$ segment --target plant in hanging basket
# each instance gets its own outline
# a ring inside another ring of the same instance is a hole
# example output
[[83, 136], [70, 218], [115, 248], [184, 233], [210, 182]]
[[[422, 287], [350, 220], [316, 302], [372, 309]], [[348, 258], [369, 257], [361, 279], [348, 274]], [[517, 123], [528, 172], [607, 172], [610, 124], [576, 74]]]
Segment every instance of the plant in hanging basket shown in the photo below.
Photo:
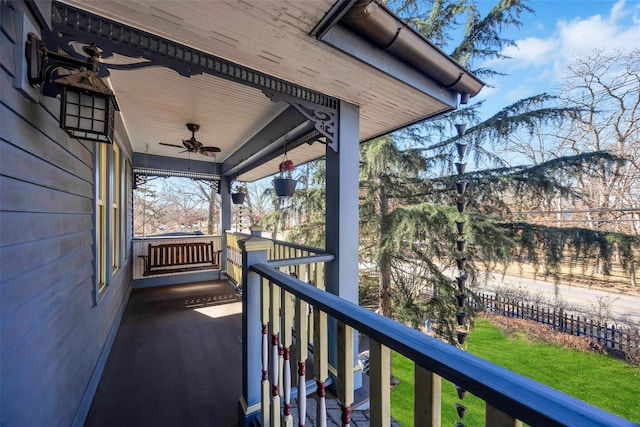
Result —
[[243, 204], [245, 200], [246, 194], [246, 187], [243, 185], [239, 185], [234, 188], [234, 192], [231, 195], [232, 200], [233, 204]]
[[275, 191], [277, 196], [282, 197], [288, 197], [292, 196], [295, 190], [297, 182], [296, 180], [292, 178], [292, 172], [294, 169], [294, 165], [293, 161], [286, 159], [286, 155], [285, 158], [279, 165], [280, 176], [273, 181]]
[[284, 160], [279, 164], [280, 178], [291, 179], [292, 177], [292, 173], [295, 167], [293, 161], [285, 158], [285, 160]]

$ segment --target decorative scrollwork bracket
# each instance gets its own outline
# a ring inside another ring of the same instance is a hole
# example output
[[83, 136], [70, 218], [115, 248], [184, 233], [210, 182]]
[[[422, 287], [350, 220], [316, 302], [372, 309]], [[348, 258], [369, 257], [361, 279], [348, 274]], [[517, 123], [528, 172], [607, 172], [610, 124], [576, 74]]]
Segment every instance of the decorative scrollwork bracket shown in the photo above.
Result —
[[338, 125], [338, 115], [337, 102], [333, 105], [329, 107], [309, 102], [293, 96], [273, 91], [263, 90], [263, 93], [270, 99], [275, 102], [283, 102], [292, 106], [305, 117], [313, 122], [316, 130], [322, 135], [325, 136], [327, 145], [335, 152], [338, 152], [338, 141], [336, 137], [336, 132]]

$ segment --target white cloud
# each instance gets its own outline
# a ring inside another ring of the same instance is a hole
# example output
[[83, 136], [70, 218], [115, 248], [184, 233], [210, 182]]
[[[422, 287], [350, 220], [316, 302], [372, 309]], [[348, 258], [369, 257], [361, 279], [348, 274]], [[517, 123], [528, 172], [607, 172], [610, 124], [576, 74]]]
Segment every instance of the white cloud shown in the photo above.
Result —
[[507, 73], [506, 77], [497, 77], [490, 82], [495, 88], [482, 90], [481, 97], [493, 104], [506, 104], [537, 93], [547, 92], [552, 93], [559, 85], [568, 65], [577, 56], [589, 54], [595, 49], [612, 50], [626, 50], [640, 47], [640, 3], [636, 0], [619, 0], [609, 10], [596, 15], [579, 18], [559, 18], [553, 23], [546, 23], [546, 30], [538, 21], [530, 34], [544, 34], [540, 37], [532, 36], [516, 40], [517, 47], [511, 46], [504, 49], [501, 53], [513, 59], [502, 61], [494, 60], [486, 62], [483, 66]]
[[622, 20], [629, 14], [625, 13], [624, 14], [617, 10], [617, 6], [625, 2], [621, 2], [616, 4], [612, 10], [611, 18], [603, 19], [601, 16], [597, 15], [585, 20], [576, 20], [568, 22], [562, 21], [558, 23], [557, 37], [560, 43], [562, 53], [566, 55], [588, 53], [595, 49], [627, 49], [640, 47], [640, 27], [636, 25], [632, 25], [626, 28], [622, 28]]
[[539, 65], [543, 64], [548, 60], [549, 56], [556, 48], [556, 41], [552, 39], [528, 38], [523, 40], [517, 41], [517, 46], [510, 46], [504, 49], [502, 53], [513, 59], [512, 63], [515, 68], [525, 68], [534, 65]]
[[537, 66], [539, 75], [558, 75], [574, 57], [591, 53], [595, 49], [607, 50], [640, 48], [640, 3], [633, 2], [631, 6], [624, 0], [619, 0], [610, 10], [608, 16], [596, 15], [590, 17], [567, 20], [561, 19], [557, 21], [555, 31], [547, 38], [530, 37], [516, 41], [517, 47], [508, 47], [503, 50], [502, 54], [514, 58], [508, 62], [507, 69], [511, 72], [520, 69], [530, 69]]

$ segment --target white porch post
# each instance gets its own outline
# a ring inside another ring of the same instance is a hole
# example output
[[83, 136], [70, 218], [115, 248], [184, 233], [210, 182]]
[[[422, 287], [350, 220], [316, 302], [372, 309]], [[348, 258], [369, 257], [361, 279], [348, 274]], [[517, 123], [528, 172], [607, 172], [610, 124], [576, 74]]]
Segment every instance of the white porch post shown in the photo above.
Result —
[[[326, 264], [326, 290], [354, 303], [358, 304], [358, 275], [359, 195], [359, 107], [340, 100], [338, 111], [338, 125], [337, 129], [338, 153], [327, 147], [326, 166], [326, 249], [335, 256], [335, 261]], [[332, 366], [337, 367], [336, 322], [332, 321], [329, 327], [329, 362]], [[355, 389], [361, 387], [361, 372], [358, 372], [354, 382]], [[358, 338], [354, 336], [354, 354], [357, 358], [358, 348]], [[358, 362], [354, 357], [354, 366]]]
[[221, 254], [221, 264], [222, 270], [226, 270], [227, 264], [227, 249], [226, 231], [231, 230], [231, 203], [230, 190], [231, 182], [229, 178], [230, 177], [222, 176], [220, 180], [220, 194], [221, 198], [220, 209], [221, 225], [222, 247], [223, 251]]
[[262, 350], [262, 330], [263, 326], [261, 316], [261, 277], [257, 274], [249, 271], [249, 265], [267, 262], [267, 254], [272, 245], [272, 241], [256, 236], [238, 241], [242, 252], [243, 288], [242, 301], [242, 393], [239, 404], [241, 425], [249, 425], [261, 412]]

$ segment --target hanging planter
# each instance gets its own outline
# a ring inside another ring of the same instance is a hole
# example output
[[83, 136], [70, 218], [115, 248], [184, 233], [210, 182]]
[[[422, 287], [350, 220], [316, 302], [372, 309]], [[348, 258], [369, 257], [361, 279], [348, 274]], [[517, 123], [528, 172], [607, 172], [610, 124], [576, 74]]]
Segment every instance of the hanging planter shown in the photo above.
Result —
[[463, 221], [457, 220], [454, 222], [456, 223], [456, 227], [458, 234], [463, 234], [466, 222], [466, 220], [461, 220]]
[[246, 196], [245, 193], [232, 193], [231, 196], [233, 204], [239, 205], [244, 203], [245, 197]]
[[297, 180], [288, 178], [276, 178], [273, 182], [275, 192], [277, 196], [282, 197], [289, 197], [293, 196], [296, 188]]
[[234, 188], [234, 192], [231, 195], [232, 203], [238, 205], [243, 204], [245, 200], [246, 194], [246, 187], [243, 185], [238, 185]]
[[461, 271], [465, 269], [467, 259], [466, 257], [464, 258], [458, 258], [456, 259], [457, 269]]
[[285, 146], [285, 152], [283, 160], [279, 165], [280, 176], [273, 181], [275, 193], [280, 197], [290, 197], [294, 194], [297, 182], [292, 176], [292, 173], [295, 167], [292, 160], [287, 159], [286, 148]]

